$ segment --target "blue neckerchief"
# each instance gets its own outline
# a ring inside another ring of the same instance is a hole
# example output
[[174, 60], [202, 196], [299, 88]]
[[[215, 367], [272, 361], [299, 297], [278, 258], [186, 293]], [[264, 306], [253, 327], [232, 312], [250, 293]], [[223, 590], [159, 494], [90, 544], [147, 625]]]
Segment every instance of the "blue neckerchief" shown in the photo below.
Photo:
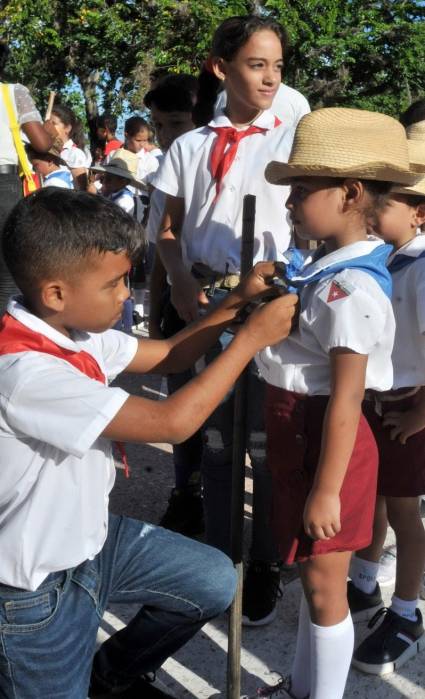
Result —
[[417, 256], [412, 256], [401, 254], [395, 255], [395, 256], [388, 266], [388, 269], [392, 275], [393, 274], [398, 271], [399, 271], [405, 267], [410, 265], [417, 260], [425, 257], [425, 250]]
[[126, 194], [133, 198], [133, 193], [126, 187], [123, 188], [117, 192], [113, 193], [110, 195], [110, 199], [115, 202], [118, 199], [122, 196]]
[[313, 260], [310, 264], [304, 267], [305, 259], [301, 252], [295, 248], [289, 248], [284, 255], [289, 258], [289, 263], [285, 267], [284, 277], [288, 283], [288, 290], [294, 293], [298, 292], [304, 287], [319, 280], [336, 274], [348, 268], [358, 269], [371, 275], [379, 285], [388, 298], [391, 298], [392, 288], [391, 274], [386, 266], [386, 261], [393, 249], [391, 245], [384, 244], [376, 246], [369, 254], [336, 262], [315, 272], [314, 269], [317, 259]]
[[49, 179], [53, 178], [57, 178], [61, 179], [71, 188], [73, 188], [73, 180], [71, 172], [63, 170], [58, 170], [60, 171], [55, 171], [51, 173], [44, 178], [44, 182], [48, 182]]

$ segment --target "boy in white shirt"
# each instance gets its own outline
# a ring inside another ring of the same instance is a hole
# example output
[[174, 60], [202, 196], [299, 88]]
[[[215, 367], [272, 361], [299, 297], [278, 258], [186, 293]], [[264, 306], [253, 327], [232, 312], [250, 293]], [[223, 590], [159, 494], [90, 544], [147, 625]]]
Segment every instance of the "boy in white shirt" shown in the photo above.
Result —
[[[249, 299], [265, 291], [275, 269], [271, 263], [251, 274], [214, 314], [166, 341], [139, 340], [109, 329], [117, 320], [128, 295], [126, 279], [139, 240], [133, 219], [103, 198], [84, 193], [46, 188], [19, 202], [8, 219], [3, 234], [4, 257], [24, 297], [12, 299], [0, 327], [0, 481], [0, 551], [0, 679], [4, 699], [29, 699], [58, 696], [74, 699], [89, 697], [108, 696], [130, 687], [145, 697], [165, 696], [141, 676], [156, 669], [210, 618], [227, 608], [232, 598], [236, 578], [230, 562], [222, 553], [168, 531], [132, 519], [108, 515], [108, 497], [115, 475], [111, 440], [179, 442], [197, 428], [225, 394], [254, 353], [267, 342], [275, 342], [288, 332], [296, 299], [289, 296], [270, 302], [247, 321], [226, 353], [185, 388], [165, 401], [150, 401], [106, 384], [121, 371], [143, 372], [179, 370], [193, 363]], [[101, 646], [92, 662], [98, 624], [109, 601], [139, 602], [143, 606], [131, 622]]]

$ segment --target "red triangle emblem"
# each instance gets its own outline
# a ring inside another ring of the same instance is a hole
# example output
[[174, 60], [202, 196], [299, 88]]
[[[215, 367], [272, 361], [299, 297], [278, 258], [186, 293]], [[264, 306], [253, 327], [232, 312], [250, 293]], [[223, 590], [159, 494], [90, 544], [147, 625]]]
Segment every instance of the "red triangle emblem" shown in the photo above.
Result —
[[340, 299], [349, 296], [349, 293], [345, 290], [337, 283], [333, 281], [330, 287], [329, 293], [327, 299], [327, 303], [329, 303]]

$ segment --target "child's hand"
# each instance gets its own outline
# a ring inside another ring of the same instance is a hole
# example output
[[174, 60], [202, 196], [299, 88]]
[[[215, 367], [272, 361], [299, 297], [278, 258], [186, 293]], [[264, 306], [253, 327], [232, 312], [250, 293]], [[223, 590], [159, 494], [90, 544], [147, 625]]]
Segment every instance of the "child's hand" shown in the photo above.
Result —
[[298, 300], [298, 296], [293, 294], [285, 294], [285, 295], [273, 300], [269, 303], [261, 305], [252, 312], [247, 319], [239, 332], [246, 334], [258, 351], [265, 347], [274, 345], [287, 337], [291, 330], [292, 321]]
[[248, 302], [252, 300], [263, 296], [270, 295], [278, 296], [282, 293], [281, 288], [273, 285], [273, 279], [279, 275], [279, 263], [271, 262], [259, 262], [253, 268], [241, 281], [235, 291], [240, 296], [243, 301]]
[[340, 499], [338, 494], [321, 491], [313, 488], [308, 497], [305, 505], [303, 518], [305, 533], [314, 540], [327, 540], [334, 537], [341, 529], [340, 516]]
[[405, 412], [391, 411], [386, 413], [382, 421], [384, 427], [392, 427], [390, 435], [391, 440], [397, 440], [404, 445], [408, 438], [425, 428], [425, 417], [421, 411], [413, 409]]
[[171, 289], [171, 301], [181, 319], [188, 323], [197, 319], [199, 315], [199, 305], [207, 306], [209, 302], [204, 292], [200, 287], [199, 284], [188, 270], [184, 269], [179, 272], [177, 276], [173, 277]]

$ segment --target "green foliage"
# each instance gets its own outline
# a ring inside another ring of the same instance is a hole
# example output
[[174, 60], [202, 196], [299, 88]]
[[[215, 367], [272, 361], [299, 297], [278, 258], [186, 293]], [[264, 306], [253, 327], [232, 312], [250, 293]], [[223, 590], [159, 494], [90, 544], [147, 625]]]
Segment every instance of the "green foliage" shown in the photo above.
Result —
[[149, 74], [155, 66], [178, 72], [197, 72], [208, 52], [211, 36], [216, 26], [227, 16], [257, 11], [280, 19], [288, 29], [294, 48], [285, 76], [287, 82], [305, 93], [313, 106], [345, 105], [384, 111], [396, 115], [414, 99], [425, 94], [425, 9], [423, 0], [201, 0], [190, 2], [182, 0], [44, 0], [8, 0], [0, 6], [0, 25], [13, 50], [9, 68], [9, 78], [27, 84], [43, 112], [49, 89], [61, 91], [81, 115], [83, 111], [92, 130], [99, 104], [120, 114], [124, 107], [142, 110], [142, 98], [149, 85]]

